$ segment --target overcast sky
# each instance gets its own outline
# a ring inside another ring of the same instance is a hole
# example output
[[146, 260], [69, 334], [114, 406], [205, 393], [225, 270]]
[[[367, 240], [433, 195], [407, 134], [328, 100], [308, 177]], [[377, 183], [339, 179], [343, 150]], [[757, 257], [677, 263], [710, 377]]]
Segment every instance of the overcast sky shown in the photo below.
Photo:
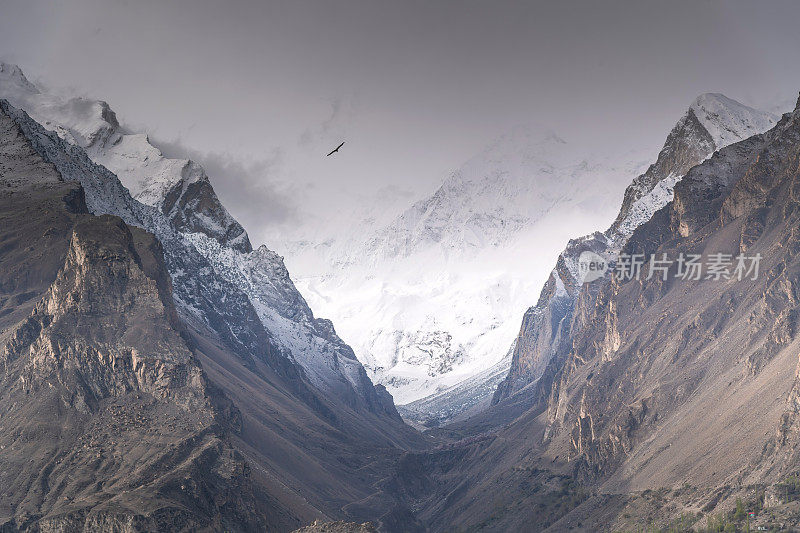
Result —
[[[175, 156], [187, 151], [206, 161], [219, 194], [258, 242], [269, 239], [312, 211], [322, 219], [329, 213], [353, 208], [345, 198], [368, 203], [373, 195], [418, 195], [433, 189], [451, 170], [514, 124], [536, 122], [549, 126], [582, 151], [599, 152], [660, 145], [673, 124], [698, 93], [718, 91], [750, 105], [771, 107], [793, 101], [800, 87], [798, 67], [800, 4], [793, 2], [628, 2], [378, 1], [206, 1], [49, 2], [0, 0], [0, 59], [19, 64], [30, 78], [108, 101], [126, 126], [147, 131]], [[343, 140], [347, 143], [334, 159], [323, 155]]]

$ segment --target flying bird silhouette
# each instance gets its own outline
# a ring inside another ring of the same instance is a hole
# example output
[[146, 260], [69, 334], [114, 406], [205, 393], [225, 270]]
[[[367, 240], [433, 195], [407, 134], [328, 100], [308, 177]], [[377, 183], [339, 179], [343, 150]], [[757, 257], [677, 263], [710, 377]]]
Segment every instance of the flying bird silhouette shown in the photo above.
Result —
[[331, 155], [339, 151], [339, 150], [344, 144], [344, 142], [342, 142], [342, 143], [329, 153], [328, 153], [326, 157]]

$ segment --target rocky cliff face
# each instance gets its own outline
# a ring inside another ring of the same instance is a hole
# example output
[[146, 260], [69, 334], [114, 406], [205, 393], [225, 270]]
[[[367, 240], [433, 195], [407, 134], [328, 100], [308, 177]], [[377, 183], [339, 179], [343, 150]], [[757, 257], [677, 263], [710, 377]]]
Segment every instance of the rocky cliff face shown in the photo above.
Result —
[[[248, 253], [253, 251], [248, 236], [244, 229], [227, 211], [219, 200], [204, 170], [196, 162], [184, 160], [180, 172], [180, 178], [164, 191], [157, 204], [178, 231], [184, 233], [201, 233], [215, 240], [221, 244], [243, 253]], [[96, 156], [95, 160], [102, 163], [104, 158]]]
[[0, 398], [2, 402], [0, 447], [2, 451], [0, 521], [4, 530], [134, 530], [265, 527], [268, 521], [255, 499], [247, 465], [227, 442], [223, 429], [237, 425], [236, 417], [224, 408], [225, 400], [213, 393], [200, 366], [183, 339], [171, 292], [171, 285], [159, 243], [150, 235], [112, 216], [95, 217], [88, 214], [81, 185], [66, 181], [31, 147], [20, 128], [5, 114], [0, 113], [0, 211], [3, 223], [0, 238], [3, 268], [0, 274]]
[[674, 200], [634, 232], [623, 251], [631, 253], [704, 254], [761, 254], [759, 277], [689, 280], [673, 276], [667, 279], [615, 281], [604, 285], [584, 323], [573, 330], [573, 345], [554, 383], [548, 407], [548, 441], [566, 447], [582, 475], [613, 477], [610, 483], [636, 487], [657, 482], [672, 484], [686, 481], [711, 485], [770, 480], [797, 466], [792, 444], [797, 439], [794, 402], [798, 305], [798, 156], [800, 152], [800, 111], [795, 110], [770, 131], [721, 150], [706, 162], [691, 169], [676, 186]]
[[591, 307], [593, 295], [604, 281], [589, 282], [586, 292], [581, 296], [581, 281], [578, 271], [578, 262], [581, 252], [590, 251], [606, 258], [611, 264], [632, 233], [672, 199], [674, 186], [691, 168], [707, 159], [716, 150], [764, 131], [774, 124], [775, 118], [717, 94], [705, 94], [697, 98], [669, 134], [656, 162], [634, 180], [626, 190], [620, 211], [614, 223], [604, 232], [572, 240], [561, 255], [536, 304], [526, 312], [514, 350], [510, 374], [494, 394], [493, 403], [498, 402], [542, 377], [552, 360], [553, 364], [542, 386], [541, 396], [550, 386], [549, 380], [571, 348], [573, 322], [581, 317], [575, 316], [576, 306]]
[[[12, 332], [3, 351], [3, 362], [6, 367], [22, 356], [27, 360], [20, 379], [26, 385], [25, 392], [33, 394], [50, 375], [60, 374], [58, 378], [72, 394], [70, 405], [86, 412], [96, 407], [96, 399], [141, 391], [161, 400], [169, 398], [187, 411], [202, 412], [205, 407], [202, 372], [176, 330], [179, 324], [171, 298], [171, 286], [156, 240], [136, 229], [139, 244], [151, 247], [146, 263], [136, 251], [133, 233], [120, 219], [104, 216], [77, 221], [73, 229], [64, 265], [42, 300], [21, 326]], [[136, 310], [127, 316], [126, 310]]]

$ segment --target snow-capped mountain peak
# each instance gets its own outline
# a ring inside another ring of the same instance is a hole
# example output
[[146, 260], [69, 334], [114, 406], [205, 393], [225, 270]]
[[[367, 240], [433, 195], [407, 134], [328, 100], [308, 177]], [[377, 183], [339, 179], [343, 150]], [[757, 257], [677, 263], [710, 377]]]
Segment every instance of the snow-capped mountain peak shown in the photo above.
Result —
[[203, 233], [225, 245], [231, 245], [244, 252], [251, 251], [249, 239], [245, 231], [221, 203], [201, 166], [191, 160], [166, 158], [151, 142], [147, 133], [130, 132], [120, 125], [116, 115], [107, 102], [81, 97], [64, 97], [45, 91], [41, 91], [26, 79], [20, 68], [14, 65], [2, 64], [0, 68], [0, 95], [16, 107], [26, 110], [34, 120], [56, 133], [63, 139], [84, 149], [92, 160], [114, 172], [136, 200], [160, 210], [182, 228]]
[[35, 94], [39, 93], [38, 89], [30, 82], [27, 79], [20, 68], [16, 65], [0, 62], [0, 84], [11, 86], [15, 86], [18, 90], [28, 92]]
[[[415, 202], [396, 217], [364, 236], [363, 225], [358, 229], [361, 242], [345, 234], [329, 245], [334, 259], [302, 277], [297, 284], [313, 308], [333, 318], [342, 337], [350, 343], [375, 380], [385, 385], [401, 405], [445, 389], [497, 365], [515, 336], [514, 318], [533, 302], [559, 249], [573, 230], [584, 231], [599, 223], [610, 223], [614, 213], [610, 208], [634, 175], [644, 170], [645, 154], [599, 155], [584, 153], [549, 127], [518, 126], [496, 139], [447, 176], [432, 194]], [[294, 252], [286, 254], [291, 267]], [[597, 180], [608, 186], [597, 188]]]
[[718, 93], [706, 93], [697, 97], [690, 107], [700, 122], [711, 136], [717, 149], [742, 140], [752, 135], [752, 133], [765, 131], [775, 123], [778, 117], [747, 106]]
[[[501, 136], [446, 177], [438, 189], [431, 195], [416, 202], [389, 224], [375, 232], [363, 248], [341, 259], [341, 263], [360, 262], [364, 256], [381, 258], [404, 257], [434, 249], [446, 256], [473, 255], [487, 249], [502, 246], [558, 209], [574, 209], [589, 217], [603, 212], [625, 185], [620, 178], [629, 174], [619, 166], [630, 166], [631, 161], [640, 162], [644, 159], [637, 155], [627, 162], [581, 153], [551, 129], [540, 126], [519, 126]], [[604, 179], [611, 185], [603, 190], [586, 186], [590, 180]]]
[[670, 133], [655, 163], [643, 174], [635, 179], [627, 189], [620, 212], [611, 230], [616, 240], [627, 239], [636, 227], [645, 222], [659, 209], [672, 199], [673, 188], [677, 182], [691, 167], [707, 158], [717, 150], [767, 130], [777, 122], [778, 116], [749, 107], [718, 93], [706, 93], [697, 97]]

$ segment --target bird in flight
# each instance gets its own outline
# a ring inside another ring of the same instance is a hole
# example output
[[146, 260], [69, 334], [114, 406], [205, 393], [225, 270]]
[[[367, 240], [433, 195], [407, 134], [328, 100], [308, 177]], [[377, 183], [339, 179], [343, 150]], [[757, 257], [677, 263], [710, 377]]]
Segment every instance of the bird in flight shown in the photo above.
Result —
[[342, 143], [329, 153], [328, 153], [326, 157], [331, 155], [339, 151], [339, 150], [344, 144], [344, 142], [342, 142]]

